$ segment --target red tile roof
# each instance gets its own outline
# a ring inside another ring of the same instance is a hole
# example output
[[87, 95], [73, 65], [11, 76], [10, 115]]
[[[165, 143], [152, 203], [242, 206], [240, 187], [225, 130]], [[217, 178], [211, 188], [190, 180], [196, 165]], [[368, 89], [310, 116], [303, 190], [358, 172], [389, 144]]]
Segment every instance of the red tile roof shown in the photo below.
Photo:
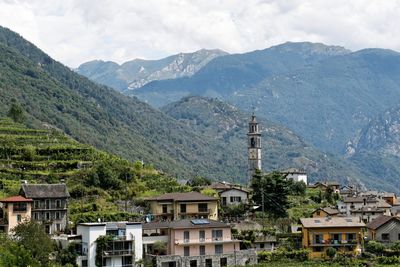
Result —
[[26, 198], [22, 196], [12, 196], [7, 198], [1, 199], [0, 198], [0, 202], [5, 202], [3, 203], [8, 202], [6, 203], [15, 202], [31, 202], [34, 200]]

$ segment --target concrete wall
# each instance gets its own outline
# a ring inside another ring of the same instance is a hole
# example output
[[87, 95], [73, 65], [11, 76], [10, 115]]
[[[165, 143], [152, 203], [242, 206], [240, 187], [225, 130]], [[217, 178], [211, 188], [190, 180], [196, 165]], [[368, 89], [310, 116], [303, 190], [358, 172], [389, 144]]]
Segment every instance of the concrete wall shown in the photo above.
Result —
[[157, 256], [148, 256], [147, 260], [154, 263], [153, 266], [160, 267], [167, 267], [169, 262], [175, 262], [176, 267], [190, 267], [190, 261], [196, 261], [196, 266], [201, 267], [205, 266], [206, 260], [212, 260], [212, 267], [219, 267], [220, 265], [221, 258], [226, 258], [227, 266], [238, 266], [253, 265], [257, 263], [257, 255], [255, 250], [239, 250], [232, 253], [226, 253], [218, 255], [194, 256], [184, 257], [175, 255]]
[[87, 260], [88, 258], [88, 267], [96, 267], [95, 263], [96, 251], [96, 241], [98, 237], [106, 234], [106, 224], [79, 225], [77, 227], [77, 234], [82, 236], [82, 242], [83, 242], [87, 243], [88, 249]]
[[143, 256], [143, 251], [142, 232], [142, 224], [140, 223], [127, 223], [126, 226], [126, 234], [127, 240], [134, 240], [135, 260], [136, 261], [142, 260]]
[[306, 174], [290, 173], [287, 175], [287, 179], [291, 179], [297, 182], [303, 181], [301, 182], [304, 182], [307, 186], [308, 181], [307, 176]]

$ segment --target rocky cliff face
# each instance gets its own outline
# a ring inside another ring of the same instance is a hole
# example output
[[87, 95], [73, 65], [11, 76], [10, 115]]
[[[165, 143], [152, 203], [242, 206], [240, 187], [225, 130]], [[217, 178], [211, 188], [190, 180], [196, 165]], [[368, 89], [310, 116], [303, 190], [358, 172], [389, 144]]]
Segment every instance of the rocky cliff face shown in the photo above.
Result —
[[143, 86], [152, 81], [178, 78], [192, 76], [214, 58], [228, 54], [220, 50], [209, 50], [203, 49], [192, 53], [182, 53], [158, 60], [148, 60], [136, 59], [119, 65], [113, 62], [108, 62], [97, 60], [82, 64], [76, 71], [80, 74], [85, 76], [95, 81], [112, 87], [120, 91], [133, 90]]
[[372, 152], [378, 152], [382, 154], [390, 155], [395, 156], [400, 156], [400, 107], [396, 107], [386, 111], [378, 116], [374, 119], [370, 121], [368, 125], [361, 131], [359, 135], [354, 142], [351, 143], [352, 149], [350, 150], [354, 153], [357, 153], [365, 151]]

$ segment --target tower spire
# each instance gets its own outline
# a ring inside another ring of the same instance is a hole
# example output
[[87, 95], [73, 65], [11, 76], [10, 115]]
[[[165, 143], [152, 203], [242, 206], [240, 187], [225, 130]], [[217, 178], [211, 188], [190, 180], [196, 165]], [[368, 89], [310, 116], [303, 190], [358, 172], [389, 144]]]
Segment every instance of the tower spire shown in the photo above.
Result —
[[261, 170], [261, 133], [259, 130], [259, 126], [255, 115], [253, 110], [253, 113], [249, 122], [249, 127], [247, 137], [248, 135], [248, 180], [250, 181], [252, 178], [256, 170]]

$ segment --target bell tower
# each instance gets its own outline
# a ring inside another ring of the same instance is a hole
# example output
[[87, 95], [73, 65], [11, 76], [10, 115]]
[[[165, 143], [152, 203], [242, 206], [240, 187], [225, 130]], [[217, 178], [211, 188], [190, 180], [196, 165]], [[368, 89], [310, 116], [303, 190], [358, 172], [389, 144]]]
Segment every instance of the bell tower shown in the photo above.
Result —
[[261, 170], [261, 134], [259, 130], [259, 126], [257, 120], [256, 122], [256, 117], [253, 112], [253, 114], [249, 122], [249, 127], [247, 135], [248, 137], [248, 179], [250, 182], [253, 176], [253, 175], [256, 170]]

